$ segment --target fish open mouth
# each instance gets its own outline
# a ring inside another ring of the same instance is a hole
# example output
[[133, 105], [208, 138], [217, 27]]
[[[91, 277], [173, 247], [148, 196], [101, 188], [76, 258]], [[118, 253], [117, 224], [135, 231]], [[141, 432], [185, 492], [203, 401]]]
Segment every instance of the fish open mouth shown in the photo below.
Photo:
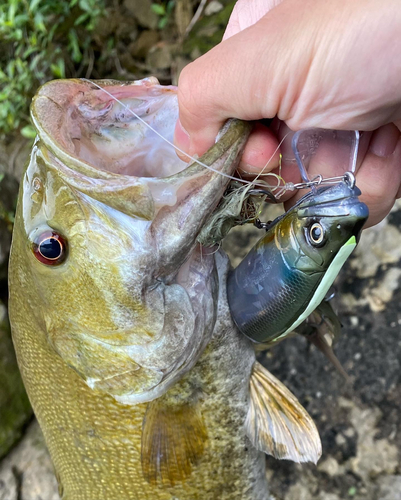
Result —
[[57, 155], [62, 151], [76, 161], [85, 163], [96, 169], [106, 172], [128, 176], [165, 178], [184, 170], [188, 164], [178, 158], [172, 145], [167, 143], [163, 138], [172, 143], [178, 108], [176, 88], [171, 86], [161, 86], [155, 77], [144, 80], [123, 84], [113, 81], [101, 81], [94, 83], [84, 80], [61, 80], [50, 82], [42, 87], [33, 101], [31, 110], [33, 121], [48, 149]]

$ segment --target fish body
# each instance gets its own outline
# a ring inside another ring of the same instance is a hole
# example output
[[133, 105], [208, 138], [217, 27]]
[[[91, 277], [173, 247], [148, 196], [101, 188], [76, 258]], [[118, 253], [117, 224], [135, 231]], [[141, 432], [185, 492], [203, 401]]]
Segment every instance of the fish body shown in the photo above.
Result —
[[276, 341], [285, 337], [295, 330], [321, 303], [346, 259], [354, 248], [368, 214], [368, 207], [359, 200], [360, 190], [347, 179], [331, 187], [323, 187], [308, 193], [293, 207], [269, 226], [265, 235], [253, 248], [228, 278], [228, 298], [232, 315], [240, 331], [253, 341], [267, 343]]
[[189, 166], [162, 148], [158, 137], [111, 97], [111, 93], [168, 138], [172, 136], [178, 112], [175, 90], [150, 79], [130, 85], [101, 81], [102, 89], [80, 80], [51, 82], [41, 89], [32, 104], [32, 116], [39, 134], [21, 184], [11, 252], [9, 309], [14, 341], [22, 377], [53, 460], [63, 500], [185, 500], [189, 499], [266, 500], [268, 496], [263, 454], [251, 445], [244, 426], [249, 405], [249, 381], [256, 358], [250, 342], [238, 332], [230, 317], [225, 290], [228, 261], [222, 254], [203, 250], [196, 241], [204, 222], [221, 198], [229, 179], [217, 173], [233, 173], [250, 127], [239, 120], [230, 122], [213, 148], [201, 158], [203, 163], [213, 166], [215, 173], [195, 163]]

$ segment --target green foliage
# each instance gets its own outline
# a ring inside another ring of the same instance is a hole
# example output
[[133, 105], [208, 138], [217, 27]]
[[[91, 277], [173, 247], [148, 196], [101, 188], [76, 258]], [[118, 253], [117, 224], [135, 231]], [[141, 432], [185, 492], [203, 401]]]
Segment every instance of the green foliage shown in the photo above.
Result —
[[158, 29], [164, 29], [167, 25], [174, 8], [175, 4], [175, 0], [168, 0], [161, 3], [152, 3], [151, 7], [152, 11], [156, 13], [160, 18], [158, 24]]
[[183, 52], [189, 56], [195, 48], [200, 54], [204, 54], [220, 42], [235, 4], [237, 0], [228, 0], [221, 2], [224, 4], [224, 8], [217, 13], [211, 16], [205, 16], [200, 19], [193, 28], [189, 37], [184, 41]]
[[22, 126], [23, 135], [31, 137], [32, 131], [27, 124], [29, 119], [28, 109], [30, 101], [38, 86], [50, 79], [75, 75], [77, 64], [86, 67], [90, 65], [92, 33], [104, 10], [104, 0], [3, 0], [0, 5], [0, 134], [6, 134]]

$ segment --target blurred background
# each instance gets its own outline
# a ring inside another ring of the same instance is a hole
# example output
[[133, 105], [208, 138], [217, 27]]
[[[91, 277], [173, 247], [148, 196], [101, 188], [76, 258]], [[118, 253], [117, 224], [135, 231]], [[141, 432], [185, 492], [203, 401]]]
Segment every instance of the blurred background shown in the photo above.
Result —
[[[0, 500], [58, 500], [57, 487], [50, 459], [21, 382], [12, 346], [7, 316], [7, 265], [18, 185], [35, 135], [29, 119], [29, 102], [39, 86], [50, 79], [78, 77], [132, 80], [154, 75], [164, 84], [176, 83], [181, 69], [220, 41], [235, 2], [223, 0], [1, 0], [0, 5]], [[313, 417], [322, 437], [323, 455], [317, 467], [267, 459], [267, 474], [271, 487], [272, 500], [397, 500], [401, 498], [401, 291], [399, 286], [401, 274], [401, 205], [399, 202], [385, 221], [364, 232], [361, 242], [336, 283], [337, 293], [334, 303], [344, 326], [336, 351], [353, 384], [347, 385], [325, 358], [302, 338], [287, 340], [261, 356], [262, 363], [290, 388]], [[251, 226], [232, 230], [224, 244], [235, 266], [260, 236], [260, 232]], [[274, 219], [278, 207], [272, 207], [266, 217]]]

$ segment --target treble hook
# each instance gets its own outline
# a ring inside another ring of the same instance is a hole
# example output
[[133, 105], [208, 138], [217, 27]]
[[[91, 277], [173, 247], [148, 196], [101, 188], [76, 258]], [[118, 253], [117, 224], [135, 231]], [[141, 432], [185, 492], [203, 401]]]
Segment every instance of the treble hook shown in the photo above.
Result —
[[254, 188], [256, 189], [251, 189], [247, 192], [251, 195], [263, 195], [269, 197], [272, 202], [276, 203], [278, 202], [276, 198], [273, 193], [267, 190], [261, 189], [257, 188], [259, 189]]

